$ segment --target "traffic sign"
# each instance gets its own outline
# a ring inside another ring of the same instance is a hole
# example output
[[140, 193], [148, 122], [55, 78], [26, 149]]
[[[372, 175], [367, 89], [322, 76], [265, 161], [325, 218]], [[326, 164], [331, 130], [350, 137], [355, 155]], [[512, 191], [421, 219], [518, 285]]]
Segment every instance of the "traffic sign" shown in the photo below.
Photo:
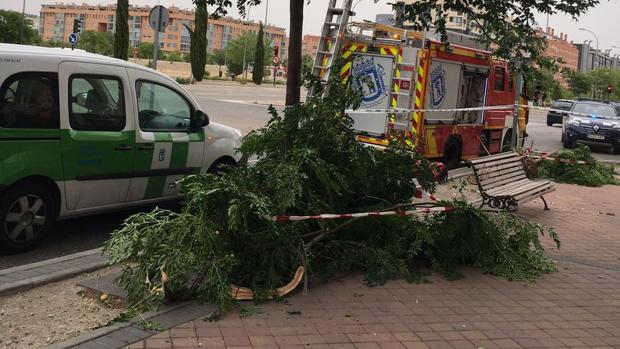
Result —
[[149, 17], [149, 21], [150, 27], [154, 30], [158, 32], [164, 32], [168, 24], [169, 24], [170, 18], [168, 9], [160, 5], [156, 5], [150, 12]]
[[78, 43], [79, 39], [79, 35], [76, 33], [71, 33], [69, 36], [68, 40], [71, 45], [76, 45]]
[[274, 65], [278, 65], [280, 62], [280, 58], [276, 56], [274, 56], [272, 61]]

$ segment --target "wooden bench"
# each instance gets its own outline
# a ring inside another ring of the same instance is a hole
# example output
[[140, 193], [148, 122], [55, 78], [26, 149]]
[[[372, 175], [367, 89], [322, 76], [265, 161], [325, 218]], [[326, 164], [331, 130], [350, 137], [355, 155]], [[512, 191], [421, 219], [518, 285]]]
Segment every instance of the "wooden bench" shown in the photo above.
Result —
[[512, 152], [507, 152], [475, 159], [468, 162], [473, 169], [483, 201], [480, 207], [487, 205], [492, 208], [511, 210], [516, 210], [519, 204], [535, 199], [539, 197], [543, 200], [545, 210], [549, 210], [547, 203], [543, 196], [544, 195], [555, 190], [553, 182], [546, 180], [532, 180], [528, 179], [524, 170], [524, 165], [519, 154]]

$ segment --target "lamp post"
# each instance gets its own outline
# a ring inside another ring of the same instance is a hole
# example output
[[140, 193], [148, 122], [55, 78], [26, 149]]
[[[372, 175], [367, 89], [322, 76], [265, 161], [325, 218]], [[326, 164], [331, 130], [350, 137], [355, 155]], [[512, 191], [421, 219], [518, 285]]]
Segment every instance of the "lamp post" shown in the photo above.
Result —
[[251, 6], [249, 6], [246, 18], [246, 30], [244, 33], [245, 38], [244, 39], [244, 46], [243, 61], [243, 65], [244, 79], [248, 80], [247, 79], [247, 65], [246, 67], [247, 61], [247, 26], [249, 26], [249, 18], [250, 14]]
[[20, 41], [19, 43], [23, 45], [24, 44], [23, 40], [24, 32], [24, 28], [26, 24], [25, 19], [25, 14], [26, 0], [23, 0], [22, 12], [22, 16], [21, 21], [22, 19], [22, 24], [20, 32]]
[[596, 40], [596, 47], [597, 51], [599, 49], [599, 45], [598, 38], [595, 32], [592, 31], [588, 29], [584, 28], [578, 28], [578, 30], [583, 31], [584, 31], [588, 32], [592, 34]]

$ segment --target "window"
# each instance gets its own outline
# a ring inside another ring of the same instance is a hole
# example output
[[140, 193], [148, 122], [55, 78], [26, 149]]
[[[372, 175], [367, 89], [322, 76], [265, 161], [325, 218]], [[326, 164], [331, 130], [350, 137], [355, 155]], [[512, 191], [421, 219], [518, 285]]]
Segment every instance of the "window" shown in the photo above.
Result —
[[497, 91], [505, 91], [505, 68], [503, 67], [495, 67], [495, 83], [494, 90]]
[[0, 89], [0, 128], [23, 128], [46, 129], [59, 129], [58, 79], [56, 74], [36, 72], [29, 72], [14, 75], [8, 78]]
[[69, 116], [71, 128], [75, 130], [88, 131], [119, 131], [124, 129], [126, 120], [123, 87], [120, 79], [113, 77], [90, 75], [77, 75], [71, 77], [69, 83], [69, 94], [70, 104]]
[[144, 81], [136, 81], [136, 91], [138, 99], [139, 122], [141, 130], [148, 131], [185, 131], [189, 130], [190, 122], [190, 117], [192, 113], [192, 109], [189, 103], [180, 94], [169, 88], [155, 83]]

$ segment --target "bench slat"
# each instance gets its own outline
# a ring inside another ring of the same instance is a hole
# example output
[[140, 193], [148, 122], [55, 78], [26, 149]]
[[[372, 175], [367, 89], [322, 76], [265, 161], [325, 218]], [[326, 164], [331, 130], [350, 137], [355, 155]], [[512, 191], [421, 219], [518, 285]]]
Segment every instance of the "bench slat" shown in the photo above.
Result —
[[497, 186], [493, 188], [491, 188], [485, 191], [488, 195], [494, 195], [495, 193], [505, 191], [511, 189], [520, 187], [525, 185], [531, 182], [532, 181], [526, 178], [525, 178], [520, 180], [512, 182], [507, 183], [500, 186]]
[[518, 167], [523, 167], [523, 164], [519, 161], [518, 163], [516, 162], [509, 163], [496, 166], [483, 169], [476, 172], [479, 177], [482, 177], [492, 175], [496, 172], [500, 170], [508, 169]]
[[507, 169], [498, 171], [494, 176], [483, 177], [478, 179], [480, 183], [483, 187], [486, 185], [520, 174], [525, 175], [525, 173], [522, 167], [517, 167], [515, 168]]
[[528, 179], [525, 174], [518, 174], [514, 176], [509, 178], [508, 178], [483, 186], [483, 188], [485, 192], [501, 186], [525, 180], [529, 180]]
[[510, 163], [517, 162], [522, 163], [521, 158], [519, 157], [510, 157], [512, 158], [501, 159], [496, 161], [483, 163], [481, 164], [476, 164], [475, 167], [478, 171], [491, 167], [498, 165], [501, 165], [506, 163]]
[[540, 192], [535, 195], [532, 195], [528, 197], [522, 198], [517, 201], [520, 203], [525, 203], [533, 200], [543, 196], [547, 194], [555, 191], [557, 189], [556, 188], [552, 186]]
[[543, 192], [549, 188], [551, 188], [553, 184], [551, 182], [547, 182], [543, 184], [543, 185], [532, 188], [530, 190], [516, 194], [514, 196], [517, 201], [521, 201], [521, 199], [524, 199], [531, 196], [541, 196], [540, 193]]
[[531, 191], [532, 190], [538, 189], [547, 185], [547, 182], [541, 182], [531, 181], [531, 182], [521, 186], [510, 188], [503, 190], [498, 190], [495, 195], [502, 196], [506, 195], [518, 197], [518, 196]]
[[489, 156], [481, 157], [474, 159], [470, 160], [471, 165], [472, 164], [480, 164], [485, 163], [491, 161], [498, 160], [511, 157], [519, 157], [519, 155], [513, 152], [508, 152], [506, 153], [502, 153]]

